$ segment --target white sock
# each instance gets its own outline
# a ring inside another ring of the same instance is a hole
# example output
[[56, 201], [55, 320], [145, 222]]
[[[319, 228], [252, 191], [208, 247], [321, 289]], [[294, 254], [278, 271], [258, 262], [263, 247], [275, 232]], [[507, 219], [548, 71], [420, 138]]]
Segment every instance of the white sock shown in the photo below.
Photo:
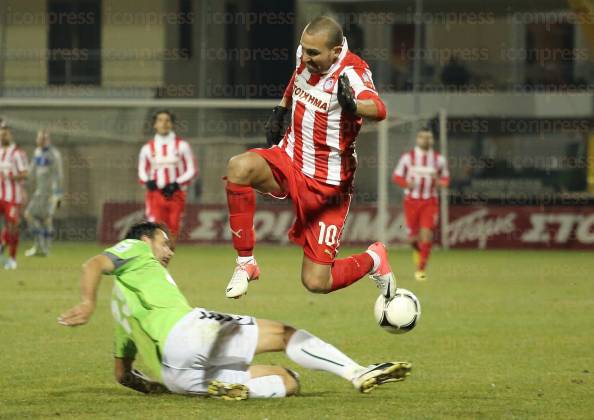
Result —
[[236, 260], [236, 263], [239, 264], [243, 264], [251, 261], [254, 260], [254, 256], [253, 255], [251, 256], [238, 256]]
[[329, 372], [342, 377], [350, 381], [356, 372], [363, 368], [336, 348], [316, 337], [304, 330], [297, 330], [290, 339], [287, 345], [286, 352], [287, 356], [294, 362], [305, 368]]
[[372, 257], [373, 261], [373, 267], [370, 273], [375, 273], [379, 267], [381, 261], [379, 255], [373, 251], [369, 250], [366, 250], [366, 253]]
[[282, 377], [278, 375], [269, 375], [250, 379], [246, 384], [249, 389], [249, 398], [281, 398], [286, 396], [286, 391]]

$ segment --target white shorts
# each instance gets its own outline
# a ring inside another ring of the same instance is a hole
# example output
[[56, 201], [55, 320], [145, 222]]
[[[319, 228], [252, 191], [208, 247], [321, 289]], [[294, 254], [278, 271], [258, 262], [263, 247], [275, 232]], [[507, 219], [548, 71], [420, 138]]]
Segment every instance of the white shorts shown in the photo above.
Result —
[[166, 340], [162, 357], [162, 375], [164, 384], [171, 392], [180, 393], [203, 394], [207, 392], [208, 382], [214, 379], [224, 382], [246, 384], [250, 377], [248, 370], [255, 354], [258, 338], [258, 328], [255, 318], [248, 316], [241, 316], [214, 312], [201, 308], [196, 308], [184, 317], [173, 327]]

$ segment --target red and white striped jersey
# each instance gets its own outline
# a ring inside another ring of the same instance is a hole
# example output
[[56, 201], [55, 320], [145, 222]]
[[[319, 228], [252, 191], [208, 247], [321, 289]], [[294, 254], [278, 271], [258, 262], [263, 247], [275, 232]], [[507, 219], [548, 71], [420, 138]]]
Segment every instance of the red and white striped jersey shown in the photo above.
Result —
[[11, 177], [19, 175], [28, 170], [28, 165], [26, 153], [13, 143], [5, 147], [0, 147], [0, 201], [3, 201], [16, 204], [22, 204], [25, 196], [23, 186], [24, 180], [18, 181], [11, 179]]
[[279, 145], [290, 157], [295, 167], [306, 175], [326, 184], [334, 185], [351, 184], [356, 167], [355, 141], [363, 121], [361, 117], [344, 112], [337, 100], [338, 78], [341, 74], [346, 74], [357, 98], [362, 99], [379, 98], [372, 81], [371, 73], [366, 62], [348, 50], [348, 45], [345, 37], [341, 55], [325, 74], [311, 74], [302, 62], [302, 51], [300, 45], [297, 51], [297, 67], [285, 92], [285, 96], [292, 104], [291, 124]]
[[139, 182], [143, 184], [151, 180], [156, 181], [157, 187], [161, 189], [170, 183], [176, 182], [181, 186], [187, 186], [197, 174], [197, 166], [190, 145], [171, 131], [167, 136], [162, 136], [157, 134], [142, 147], [139, 155], [138, 170]]
[[[403, 154], [398, 163], [393, 173], [393, 181], [405, 188], [405, 196], [409, 198], [418, 199], [428, 199], [437, 197], [436, 184], [438, 180], [446, 183], [449, 182], [449, 172], [447, 166], [446, 159], [440, 154], [432, 149], [425, 151], [418, 147], [416, 147], [410, 151]], [[412, 188], [406, 187], [407, 183], [413, 183]]]

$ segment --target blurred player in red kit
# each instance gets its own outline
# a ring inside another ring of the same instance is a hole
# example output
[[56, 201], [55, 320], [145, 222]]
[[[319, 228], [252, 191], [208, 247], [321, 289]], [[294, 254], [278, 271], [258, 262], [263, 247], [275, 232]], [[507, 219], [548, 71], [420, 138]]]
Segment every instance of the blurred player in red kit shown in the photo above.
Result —
[[16, 257], [19, 240], [19, 218], [20, 208], [25, 199], [25, 192], [22, 184], [26, 179], [28, 175], [28, 166], [26, 154], [21, 148], [12, 141], [12, 134], [10, 128], [5, 122], [0, 122], [0, 214], [4, 219], [4, 227], [0, 235], [0, 252], [3, 252], [4, 247], [8, 247], [9, 256], [4, 262], [4, 269], [17, 269]]
[[[248, 282], [258, 278], [260, 271], [253, 254], [255, 239], [253, 223], [255, 208], [255, 190], [280, 198], [290, 197], [297, 217], [289, 233], [289, 238], [304, 249], [301, 273], [302, 284], [311, 292], [328, 293], [348, 286], [369, 274], [385, 296], [392, 296], [397, 290], [385, 247], [379, 242], [371, 245], [367, 251], [340, 259], [336, 258], [351, 199], [356, 162], [355, 143], [364, 118], [378, 121], [386, 118], [386, 109], [375, 88], [367, 63], [348, 50], [348, 45], [340, 27], [334, 20], [326, 17], [319, 17], [312, 20], [304, 30], [297, 51], [296, 66], [279, 106], [275, 107], [266, 127], [269, 149], [254, 149], [232, 158], [228, 163], [226, 188], [233, 245], [238, 255], [234, 272], [226, 290], [226, 297], [237, 298], [247, 293]], [[285, 132], [283, 126], [285, 114], [291, 115], [291, 123]]]
[[403, 188], [405, 192], [404, 206], [405, 220], [416, 266], [415, 279], [419, 281], [428, 280], [425, 271], [431, 250], [433, 237], [433, 230], [437, 223], [439, 210], [437, 188], [446, 188], [449, 184], [449, 174], [445, 158], [433, 149], [434, 139], [432, 132], [427, 129], [422, 129], [417, 134], [415, 147], [402, 155], [393, 173], [393, 182]]
[[140, 152], [138, 164], [138, 172], [139, 182], [146, 187], [145, 203], [146, 209], [146, 218], [152, 222], [165, 224], [171, 232], [172, 247], [174, 245], [179, 233], [186, 200], [186, 191], [187, 187], [197, 175], [197, 166], [189, 143], [177, 136], [173, 130], [175, 117], [169, 110], [160, 110], [155, 113], [152, 121], [155, 132], [155, 136], [144, 145]]

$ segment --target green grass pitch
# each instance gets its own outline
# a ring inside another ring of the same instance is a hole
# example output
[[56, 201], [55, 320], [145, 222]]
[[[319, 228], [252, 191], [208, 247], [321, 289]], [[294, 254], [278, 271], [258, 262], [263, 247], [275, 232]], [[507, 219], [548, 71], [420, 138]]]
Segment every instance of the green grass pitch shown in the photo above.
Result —
[[[83, 418], [170, 418], [261, 419], [492, 418], [593, 418], [594, 406], [594, 256], [585, 252], [477, 251], [434, 252], [428, 273], [431, 280], [423, 284], [413, 282], [411, 256], [407, 250], [391, 250], [391, 261], [399, 279], [399, 286], [413, 289], [422, 303], [423, 315], [415, 331], [400, 337], [388, 334], [375, 325], [372, 307], [378, 293], [368, 278], [347, 289], [330, 295], [312, 295], [301, 286], [299, 278], [301, 251], [294, 247], [259, 247], [256, 254], [263, 273], [245, 298], [231, 301], [224, 298], [224, 289], [232, 269], [234, 256], [230, 247], [181, 247], [169, 270], [192, 304], [217, 310], [279, 320], [308, 330], [337, 346], [362, 364], [390, 360], [411, 360], [414, 374], [406, 381], [381, 387], [369, 395], [360, 395], [341, 379], [325, 373], [306, 371], [287, 361], [283, 354], [264, 355], [255, 361], [288, 365], [302, 374], [302, 396], [278, 400], [219, 401], [179, 396], [145, 396], [119, 386], [112, 378], [112, 323], [109, 305], [111, 278], [103, 278], [98, 309], [89, 325], [74, 330], [57, 325], [56, 315], [77, 302], [80, 263], [102, 249], [98, 245], [57, 243], [50, 259], [20, 259], [18, 272], [0, 272], [0, 345], [3, 362], [0, 377], [0, 417], [9, 419], [26, 417]], [[347, 255], [351, 250], [343, 249], [341, 255]]]

